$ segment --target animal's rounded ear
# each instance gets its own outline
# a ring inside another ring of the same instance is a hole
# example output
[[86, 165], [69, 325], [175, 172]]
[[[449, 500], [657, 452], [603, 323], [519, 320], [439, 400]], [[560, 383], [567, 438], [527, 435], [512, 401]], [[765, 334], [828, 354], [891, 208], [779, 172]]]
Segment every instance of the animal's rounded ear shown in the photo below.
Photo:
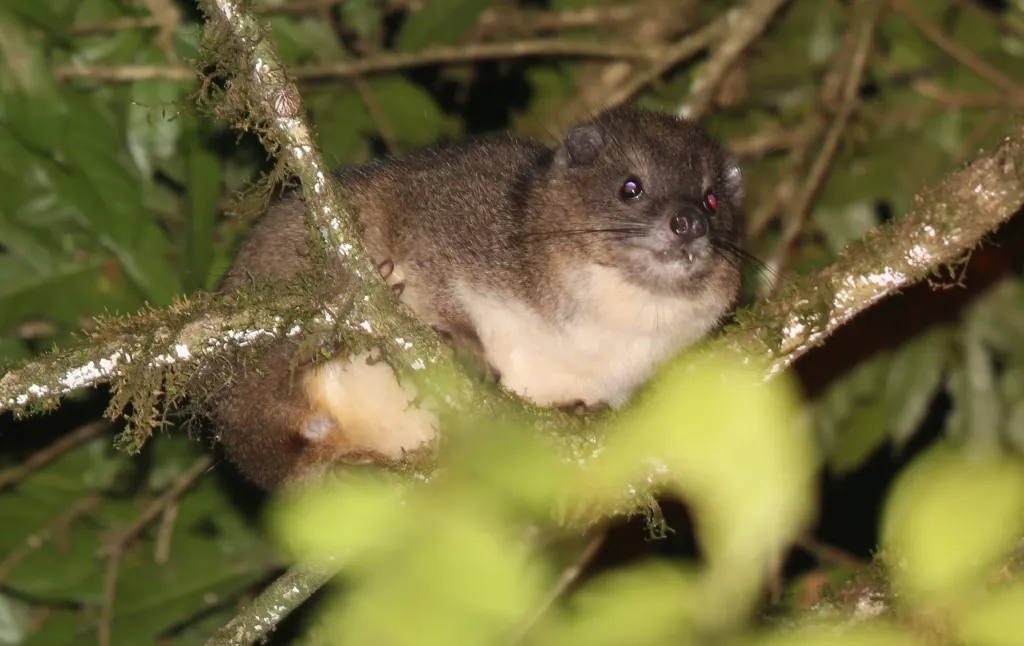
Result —
[[737, 205], [741, 204], [744, 196], [744, 188], [742, 171], [736, 159], [730, 155], [726, 155], [724, 160], [723, 169], [723, 178], [727, 190], [732, 197], [733, 202]]
[[556, 162], [563, 166], [577, 168], [588, 168], [595, 163], [603, 147], [603, 137], [599, 129], [592, 125], [585, 124], [576, 127], [569, 131], [565, 137], [555, 156]]

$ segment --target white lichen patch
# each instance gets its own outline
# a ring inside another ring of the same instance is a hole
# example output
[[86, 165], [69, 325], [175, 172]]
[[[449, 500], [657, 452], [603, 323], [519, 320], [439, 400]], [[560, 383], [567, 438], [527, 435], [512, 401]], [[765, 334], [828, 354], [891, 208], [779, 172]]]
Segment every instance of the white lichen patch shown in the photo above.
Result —
[[793, 317], [783, 328], [783, 339], [786, 344], [801, 339], [807, 327], [798, 319]]
[[192, 355], [187, 345], [183, 344], [176, 344], [174, 350], [176, 355], [178, 359], [185, 360], [191, 359]]
[[235, 16], [234, 6], [230, 0], [218, 0], [218, 6], [223, 16], [228, 20], [232, 20]]
[[58, 381], [69, 391], [85, 386], [89, 386], [114, 374], [118, 365], [122, 360], [126, 363], [130, 362], [130, 355], [121, 351], [116, 351], [106, 358], [100, 360], [98, 365], [93, 360], [84, 365], [69, 371]]
[[905, 255], [906, 261], [910, 264], [916, 266], [930, 266], [934, 261], [933, 256], [922, 245], [916, 245], [908, 250]]
[[425, 370], [426, 366], [422, 358], [418, 358], [412, 362], [411, 366], [413, 370]]
[[208, 339], [208, 344], [215, 347], [230, 343], [240, 347], [245, 347], [258, 340], [263, 337], [277, 337], [277, 327], [270, 330], [262, 329], [236, 330], [231, 330], [222, 335], [218, 338], [212, 338]]
[[359, 327], [366, 331], [368, 334], [372, 334], [372, 328], [368, 320], [363, 320], [359, 325]]

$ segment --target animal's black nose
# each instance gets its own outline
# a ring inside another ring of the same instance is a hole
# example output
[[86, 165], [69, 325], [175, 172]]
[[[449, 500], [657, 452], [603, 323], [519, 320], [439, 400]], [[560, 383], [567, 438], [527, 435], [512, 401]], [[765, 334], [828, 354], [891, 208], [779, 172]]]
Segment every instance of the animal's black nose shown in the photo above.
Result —
[[671, 230], [678, 236], [687, 242], [695, 240], [705, 236], [708, 232], [708, 221], [702, 213], [698, 213], [679, 214], [672, 217], [669, 222]]

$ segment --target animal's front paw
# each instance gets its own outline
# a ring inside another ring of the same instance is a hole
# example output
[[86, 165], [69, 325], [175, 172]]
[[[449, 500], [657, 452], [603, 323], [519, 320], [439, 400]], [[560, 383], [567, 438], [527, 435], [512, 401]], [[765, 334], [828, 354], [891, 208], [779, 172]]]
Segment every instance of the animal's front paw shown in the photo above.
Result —
[[397, 295], [401, 296], [405, 288], [405, 281], [403, 273], [400, 268], [396, 268], [395, 264], [392, 260], [388, 259], [382, 262], [378, 267], [379, 272], [386, 282]]
[[495, 384], [500, 383], [501, 377], [501, 372], [487, 361], [478, 339], [475, 334], [468, 332], [454, 332], [440, 325], [432, 325], [432, 327], [453, 350], [457, 358], [463, 365], [468, 373], [483, 382]]
[[555, 407], [565, 412], [579, 416], [583, 416], [588, 414], [610, 409], [610, 405], [605, 402], [597, 402], [593, 404], [588, 404], [580, 399], [557, 404]]

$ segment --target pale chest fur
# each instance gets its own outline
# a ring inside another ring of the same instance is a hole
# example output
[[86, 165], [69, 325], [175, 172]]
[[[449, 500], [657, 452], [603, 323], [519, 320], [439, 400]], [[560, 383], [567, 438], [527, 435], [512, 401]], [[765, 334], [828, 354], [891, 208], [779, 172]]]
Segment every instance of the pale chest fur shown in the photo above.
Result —
[[484, 347], [489, 362], [500, 371], [502, 383], [509, 389], [542, 405], [561, 404], [581, 400], [591, 405], [603, 402], [618, 407], [648, 378], [660, 363], [705, 335], [717, 322], [729, 304], [712, 290], [699, 297], [672, 297], [657, 295], [623, 280], [615, 270], [594, 265], [580, 270], [573, 292], [578, 294], [572, 316], [552, 322], [522, 301], [503, 295], [483, 293], [466, 285], [457, 286], [460, 299], [466, 307]]

